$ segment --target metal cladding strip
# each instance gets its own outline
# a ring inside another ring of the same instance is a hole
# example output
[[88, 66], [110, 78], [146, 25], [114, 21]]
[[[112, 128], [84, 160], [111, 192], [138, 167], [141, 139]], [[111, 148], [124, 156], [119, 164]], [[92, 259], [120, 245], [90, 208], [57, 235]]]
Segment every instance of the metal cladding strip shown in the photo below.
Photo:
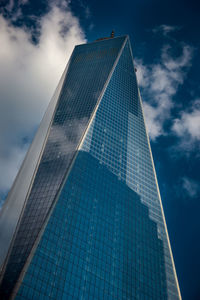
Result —
[[[31, 261], [44, 232], [49, 220], [52, 213], [56, 205], [63, 188], [72, 168], [78, 154], [78, 152], [84, 140], [90, 126], [94, 118], [97, 111], [102, 98], [111, 78], [113, 73], [122, 53], [126, 43], [128, 39], [128, 36], [126, 36], [118, 55], [116, 59], [105, 83], [101, 93], [97, 101], [97, 103], [91, 116], [89, 120], [85, 130], [75, 151], [74, 157], [73, 157], [69, 167], [65, 175], [62, 183], [53, 202], [51, 207], [50, 208], [45, 221], [43, 225], [31, 251], [23, 268], [16, 284], [11, 295], [10, 300], [14, 300], [20, 287], [21, 282], [22, 282]], [[70, 62], [72, 57], [72, 55], [68, 64], [68, 66]], [[115, 37], [118, 38], [120, 37]]]
[[[63, 73], [55, 92], [49, 104], [35, 137], [27, 153], [23, 163], [16, 178], [12, 188], [10, 192], [10, 195], [14, 193], [15, 189], [15, 185], [17, 181], [19, 176], [23, 171], [24, 166], [27, 161], [30, 161], [31, 157], [28, 157], [31, 155], [33, 143], [37, 140], [37, 136], [41, 129], [46, 116], [49, 114], [49, 109], [52, 104], [52, 101], [57, 103], [53, 104], [56, 106], [53, 109], [50, 122], [48, 126], [47, 131], [42, 144], [41, 150], [37, 159], [37, 162], [33, 173], [31, 176], [30, 184], [27, 188], [25, 198], [15, 229], [9, 248], [7, 255], [4, 262], [2, 266], [2, 270], [0, 280], [0, 285], [3, 278], [9, 258], [15, 239], [18, 230], [20, 225], [21, 219], [23, 215], [32, 186], [39, 166], [49, 134], [54, 115], [55, 115], [56, 110], [62, 87], [68, 70], [69, 64], [69, 63], [68, 63]], [[54, 96], [55, 98], [57, 94], [57, 99], [55, 102]], [[6, 209], [6, 202], [5, 204], [5, 211]], [[69, 62], [70, 62], [71, 58], [70, 58]]]
[[[169, 238], [166, 222], [163, 207], [160, 192], [158, 184], [157, 177], [154, 164], [153, 157], [151, 149], [149, 136], [146, 125], [145, 121], [145, 117], [144, 113], [143, 108], [141, 97], [139, 87], [138, 88], [139, 99], [141, 107], [144, 120], [145, 131], [146, 133], [149, 150], [152, 163], [153, 170], [156, 184], [158, 195], [159, 200], [162, 214], [164, 225], [165, 230], [167, 238], [168, 245], [171, 259], [173, 269], [174, 273], [175, 280], [178, 292], [178, 297], [179, 295], [180, 300], [182, 299], [179, 286], [178, 280], [177, 276], [174, 262], [173, 257], [172, 251]], [[133, 63], [134, 64], [133, 56], [131, 46], [130, 48], [132, 57]], [[137, 82], [137, 87], [138, 85], [138, 80]], [[137, 81], [137, 77], [136, 75], [136, 79]], [[130, 46], [130, 44], [128, 45]]]

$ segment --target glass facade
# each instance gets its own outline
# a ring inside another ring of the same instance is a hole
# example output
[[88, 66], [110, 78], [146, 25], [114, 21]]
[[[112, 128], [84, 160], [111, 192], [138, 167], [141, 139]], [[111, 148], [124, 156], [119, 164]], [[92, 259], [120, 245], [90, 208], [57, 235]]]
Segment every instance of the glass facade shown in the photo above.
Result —
[[149, 144], [146, 132], [129, 39], [125, 36], [100, 41], [76, 47], [71, 57], [68, 70], [61, 90], [51, 127], [42, 156], [17, 229], [4, 270], [1, 291], [2, 299], [6, 299], [10, 296], [14, 299], [153, 299], [181, 299], [172, 257]]

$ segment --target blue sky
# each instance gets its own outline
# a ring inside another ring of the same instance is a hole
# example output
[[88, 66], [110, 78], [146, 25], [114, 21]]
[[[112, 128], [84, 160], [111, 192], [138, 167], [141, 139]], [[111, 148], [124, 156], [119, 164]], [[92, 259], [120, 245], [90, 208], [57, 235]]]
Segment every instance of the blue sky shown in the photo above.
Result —
[[0, 192], [1, 206], [14, 179], [32, 139], [74, 46], [104, 36], [108, 36], [114, 28], [116, 35], [129, 34], [137, 67], [137, 73], [144, 105], [146, 119], [150, 135], [153, 154], [176, 267], [183, 300], [191, 300], [200, 299], [200, 282], [199, 278], [200, 260], [200, 222], [199, 217], [200, 205], [199, 164], [200, 134], [200, 98], [199, 73], [200, 58], [199, 53], [200, 4], [196, 1], [173, 0], [163, 1], [153, 0], [117, 1], [88, 1], [84, 0], [68, 1], [61, 0], [51, 1], [22, 0], [16, 1], [9, 1], [5, 0], [0, 3], [0, 158]]

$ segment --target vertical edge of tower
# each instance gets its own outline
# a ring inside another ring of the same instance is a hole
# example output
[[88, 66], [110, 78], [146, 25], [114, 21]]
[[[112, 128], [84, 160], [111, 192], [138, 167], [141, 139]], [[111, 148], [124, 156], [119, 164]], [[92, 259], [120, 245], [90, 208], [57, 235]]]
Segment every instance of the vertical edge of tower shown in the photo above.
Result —
[[[169, 237], [168, 232], [166, 221], [161, 198], [158, 182], [155, 167], [153, 157], [151, 149], [150, 141], [148, 131], [146, 125], [144, 112], [142, 102], [141, 96], [138, 83], [137, 77], [136, 75], [136, 80], [137, 82], [139, 99], [142, 111], [144, 122], [145, 129], [147, 140], [148, 145], [151, 159], [152, 163], [153, 170], [156, 184], [159, 200], [162, 214], [164, 225], [165, 231], [166, 233], [169, 250], [172, 264], [174, 275], [177, 289], [180, 300], [182, 300], [182, 299], [179, 286], [178, 279], [174, 262], [173, 255], [172, 251]], [[130, 43], [130, 40], [128, 39], [130, 49], [133, 63], [134, 66], [134, 62], [132, 50]]]
[[[174, 274], [175, 279], [178, 293], [180, 300], [182, 300], [181, 294], [180, 291], [178, 279], [177, 275], [172, 251], [169, 237], [168, 232], [165, 216], [163, 208], [162, 201], [159, 188], [156, 172], [154, 162], [152, 153], [151, 148], [149, 136], [146, 126], [145, 122], [144, 121], [147, 140], [148, 144], [151, 158], [155, 180], [157, 188], [159, 200], [164, 224], [165, 231], [166, 233], [169, 250]], [[145, 121], [145, 118], [142, 104], [140, 92], [138, 87], [139, 97], [139, 101], [140, 101], [143, 114], [144, 119]]]

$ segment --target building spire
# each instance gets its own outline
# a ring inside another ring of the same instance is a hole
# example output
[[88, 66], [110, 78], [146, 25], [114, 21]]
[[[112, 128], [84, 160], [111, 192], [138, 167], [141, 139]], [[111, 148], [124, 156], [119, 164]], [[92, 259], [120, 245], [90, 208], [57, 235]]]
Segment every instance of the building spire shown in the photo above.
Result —
[[115, 34], [113, 29], [110, 36], [112, 38], [114, 38], [114, 34]]

